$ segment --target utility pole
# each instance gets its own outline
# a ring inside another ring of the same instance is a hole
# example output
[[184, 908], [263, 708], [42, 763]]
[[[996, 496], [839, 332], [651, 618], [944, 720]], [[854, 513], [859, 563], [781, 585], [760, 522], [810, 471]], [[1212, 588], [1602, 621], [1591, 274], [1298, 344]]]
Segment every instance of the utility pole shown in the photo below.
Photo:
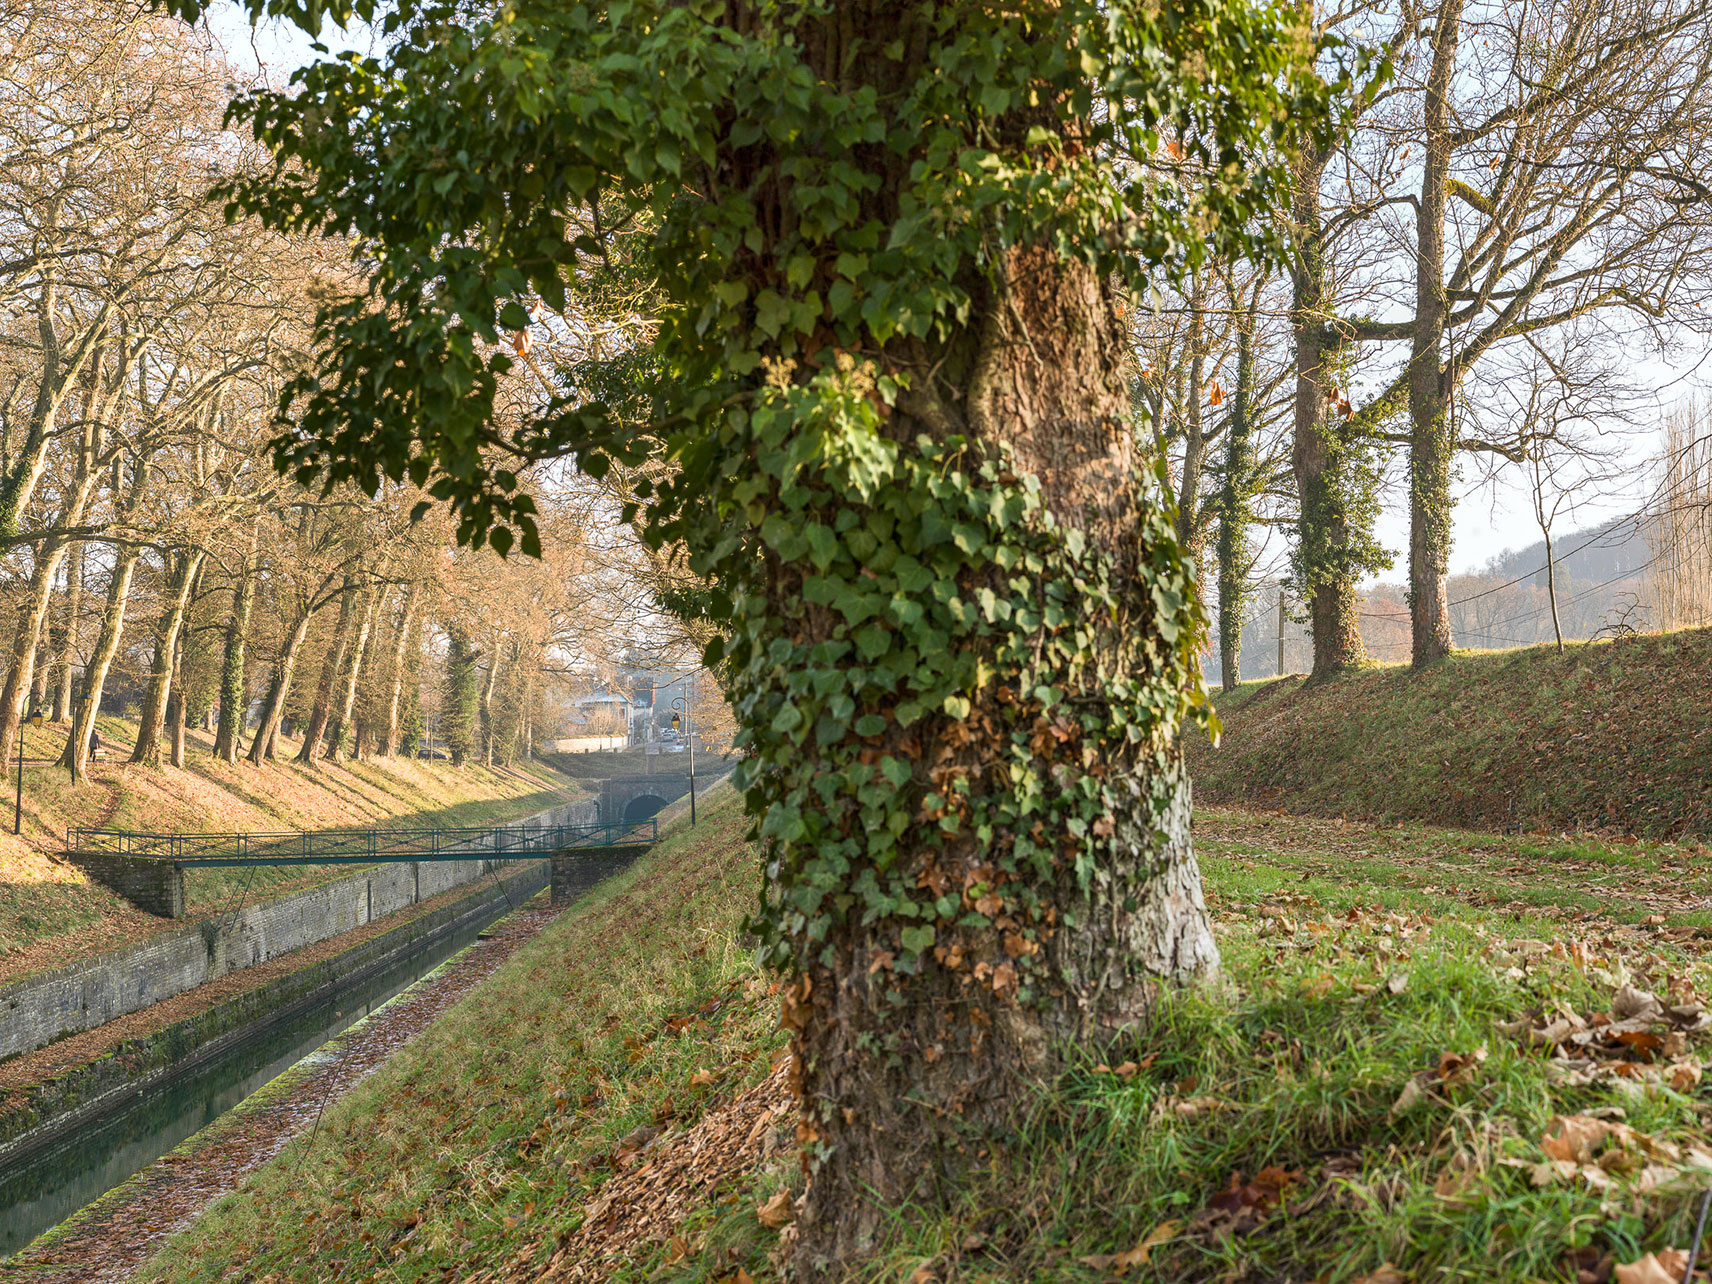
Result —
[[1285, 637], [1286, 615], [1286, 598], [1284, 582], [1280, 580], [1277, 604], [1277, 672], [1279, 677], [1285, 676]]

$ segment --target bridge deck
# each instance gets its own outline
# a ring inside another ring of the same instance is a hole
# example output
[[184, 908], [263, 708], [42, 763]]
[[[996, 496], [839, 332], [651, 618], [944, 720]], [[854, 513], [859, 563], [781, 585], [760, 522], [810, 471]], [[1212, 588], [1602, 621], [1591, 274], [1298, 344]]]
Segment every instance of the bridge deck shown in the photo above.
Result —
[[539, 858], [578, 848], [649, 847], [658, 839], [658, 821], [653, 819], [638, 822], [568, 826], [338, 830], [249, 833], [166, 834], [80, 827], [68, 831], [66, 849], [69, 855], [114, 855], [163, 861], [180, 868], [225, 866], [362, 864]]

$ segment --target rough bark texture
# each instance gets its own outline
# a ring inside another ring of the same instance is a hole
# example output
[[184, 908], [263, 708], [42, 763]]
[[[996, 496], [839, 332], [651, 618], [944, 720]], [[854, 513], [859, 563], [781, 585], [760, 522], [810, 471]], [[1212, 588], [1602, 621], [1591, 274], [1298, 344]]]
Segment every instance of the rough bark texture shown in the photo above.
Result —
[[[1107, 769], [1135, 804], [1117, 823], [1112, 855], [1086, 896], [1068, 873], [1047, 895], [1067, 927], [1050, 933], [1041, 960], [1052, 1001], [1029, 1005], [955, 967], [962, 943], [946, 935], [935, 965], [910, 980], [900, 1003], [880, 959], [884, 938], [859, 921], [845, 920], [828, 935], [832, 959], [809, 965], [787, 999], [786, 1019], [796, 1033], [798, 1084], [805, 1106], [806, 1139], [839, 1155], [813, 1174], [800, 1224], [799, 1275], [830, 1279], [870, 1251], [888, 1207], [949, 1196], [984, 1147], [999, 1145], [1030, 1085], [1058, 1071], [1066, 1046], [1102, 1043], [1149, 1020], [1163, 985], [1211, 972], [1218, 960], [1190, 844], [1188, 783], [1179, 766], [1163, 774], [1118, 752]], [[904, 397], [894, 432], [910, 436], [960, 422], [983, 445], [1008, 447], [1016, 470], [1039, 478], [1046, 505], [1062, 525], [1081, 529], [1114, 566], [1119, 585], [1132, 583], [1140, 550], [1138, 465], [1126, 420], [1125, 349], [1112, 298], [1093, 274], [1044, 251], [1012, 250], [997, 290], [979, 289], [978, 323], [940, 352], [922, 353], [921, 367], [940, 361], [939, 392]], [[903, 859], [919, 861], [922, 885], [960, 887], [991, 874], [989, 850], [972, 841], [945, 847], [924, 843]], [[966, 722], [947, 722], [922, 735], [916, 754], [939, 770], [981, 772], [993, 750]], [[990, 933], [970, 937], [968, 950], [992, 949]], [[1106, 639], [1116, 659], [1122, 628]]]
[[246, 650], [251, 616], [255, 600], [257, 572], [255, 555], [257, 535], [252, 529], [251, 542], [234, 595], [232, 611], [227, 623], [221, 680], [219, 717], [213, 751], [216, 757], [234, 764], [238, 757], [247, 703]]
[[1410, 468], [1411, 535], [1409, 564], [1412, 659], [1417, 668], [1447, 656], [1452, 644], [1447, 591], [1448, 564], [1451, 542], [1451, 471], [1455, 454], [1450, 413], [1451, 381], [1441, 359], [1448, 303], [1443, 282], [1446, 207], [1451, 149], [1448, 103], [1461, 25], [1462, 0], [1445, 0], [1437, 16], [1423, 114], [1425, 153], [1417, 226], [1416, 307], [1407, 390], [1411, 423]]
[[157, 767], [161, 761], [161, 734], [166, 713], [181, 631], [190, 600], [192, 589], [204, 555], [201, 550], [180, 552], [174, 557], [166, 607], [157, 636], [154, 659], [140, 719], [138, 736], [131, 761]]

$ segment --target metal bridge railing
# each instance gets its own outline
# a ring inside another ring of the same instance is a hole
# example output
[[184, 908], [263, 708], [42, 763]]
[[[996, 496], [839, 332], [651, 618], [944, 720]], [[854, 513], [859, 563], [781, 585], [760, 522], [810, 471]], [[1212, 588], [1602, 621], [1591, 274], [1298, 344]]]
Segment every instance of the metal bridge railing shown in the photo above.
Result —
[[524, 859], [582, 847], [651, 845], [659, 838], [656, 818], [638, 822], [587, 825], [298, 831], [238, 833], [157, 833], [81, 827], [68, 830], [65, 850], [72, 855], [111, 854], [167, 860], [183, 866], [262, 864], [354, 864], [481, 859]]

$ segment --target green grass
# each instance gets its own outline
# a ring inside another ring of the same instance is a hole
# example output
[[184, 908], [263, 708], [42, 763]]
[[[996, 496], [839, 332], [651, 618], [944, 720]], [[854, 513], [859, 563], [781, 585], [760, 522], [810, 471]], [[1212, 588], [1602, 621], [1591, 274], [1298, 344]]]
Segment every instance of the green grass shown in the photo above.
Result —
[[1227, 733], [1217, 749], [1193, 735], [1187, 745], [1199, 798], [1219, 802], [1276, 804], [1297, 811], [1385, 820], [1405, 818], [1499, 830], [1613, 829], [1656, 837], [1712, 834], [1712, 790], [1706, 781], [1712, 734], [1703, 692], [1712, 688], [1712, 630], [1695, 630], [1591, 645], [1575, 643], [1561, 656], [1548, 646], [1501, 652], [1460, 652], [1420, 675], [1402, 667], [1375, 668], [1318, 684], [1295, 678], [1246, 684], [1216, 699]]
[[[1101, 1280], [1114, 1274], [1102, 1260], [1160, 1238], [1127, 1279], [1353, 1281], [1391, 1261], [1416, 1281], [1575, 1280], [1575, 1266], [1687, 1242], [1702, 1174], [1640, 1191], [1622, 1146], [1609, 1149], [1610, 1187], [1533, 1179], [1552, 1116], [1619, 1111], [1638, 1136], [1681, 1147], [1704, 1137], [1712, 1084], [1675, 1087], [1638, 1061], [1576, 1087], [1510, 1023], [1565, 1008], [1588, 1017], [1609, 1010], [1623, 980], [1681, 1000], [1712, 985], [1692, 915], [1645, 913], [1653, 881], [1673, 879], [1685, 852], [1666, 844], [1556, 843], [1413, 826], [1404, 830], [1208, 809], [1196, 829], [1226, 969], [1222, 983], [1170, 1001], [1155, 1028], [1039, 1087], [1014, 1139], [993, 1151], [950, 1213], [902, 1208], [861, 1278], [904, 1281]], [[755, 887], [754, 855], [729, 794], [691, 835], [680, 828], [626, 877], [547, 929], [470, 999], [334, 1108], [306, 1162], [297, 1143], [164, 1248], [144, 1276], [152, 1280], [533, 1279], [550, 1258], [582, 1278], [623, 1282], [773, 1280], [777, 1232], [760, 1224], [756, 1206], [801, 1184], [788, 1130], [745, 1108], [781, 1043], [771, 985], [750, 963], [739, 926]], [[761, 1139], [707, 1185], [661, 1195], [634, 1164], [665, 1163], [732, 1119]], [[1265, 1172], [1283, 1191], [1237, 1226], [1215, 1204], [1232, 1183], [1263, 1193]], [[665, 1129], [657, 1148], [630, 1159], [619, 1141], [641, 1124]], [[602, 1192], [616, 1192], [636, 1235], [608, 1228]], [[1472, 1058], [1485, 1057], [1441, 1080], [1445, 1054]], [[1396, 1109], [1411, 1080], [1430, 1089], [1416, 1105]], [[1708, 1035], [1694, 1035], [1688, 1057], [1707, 1055]]]

